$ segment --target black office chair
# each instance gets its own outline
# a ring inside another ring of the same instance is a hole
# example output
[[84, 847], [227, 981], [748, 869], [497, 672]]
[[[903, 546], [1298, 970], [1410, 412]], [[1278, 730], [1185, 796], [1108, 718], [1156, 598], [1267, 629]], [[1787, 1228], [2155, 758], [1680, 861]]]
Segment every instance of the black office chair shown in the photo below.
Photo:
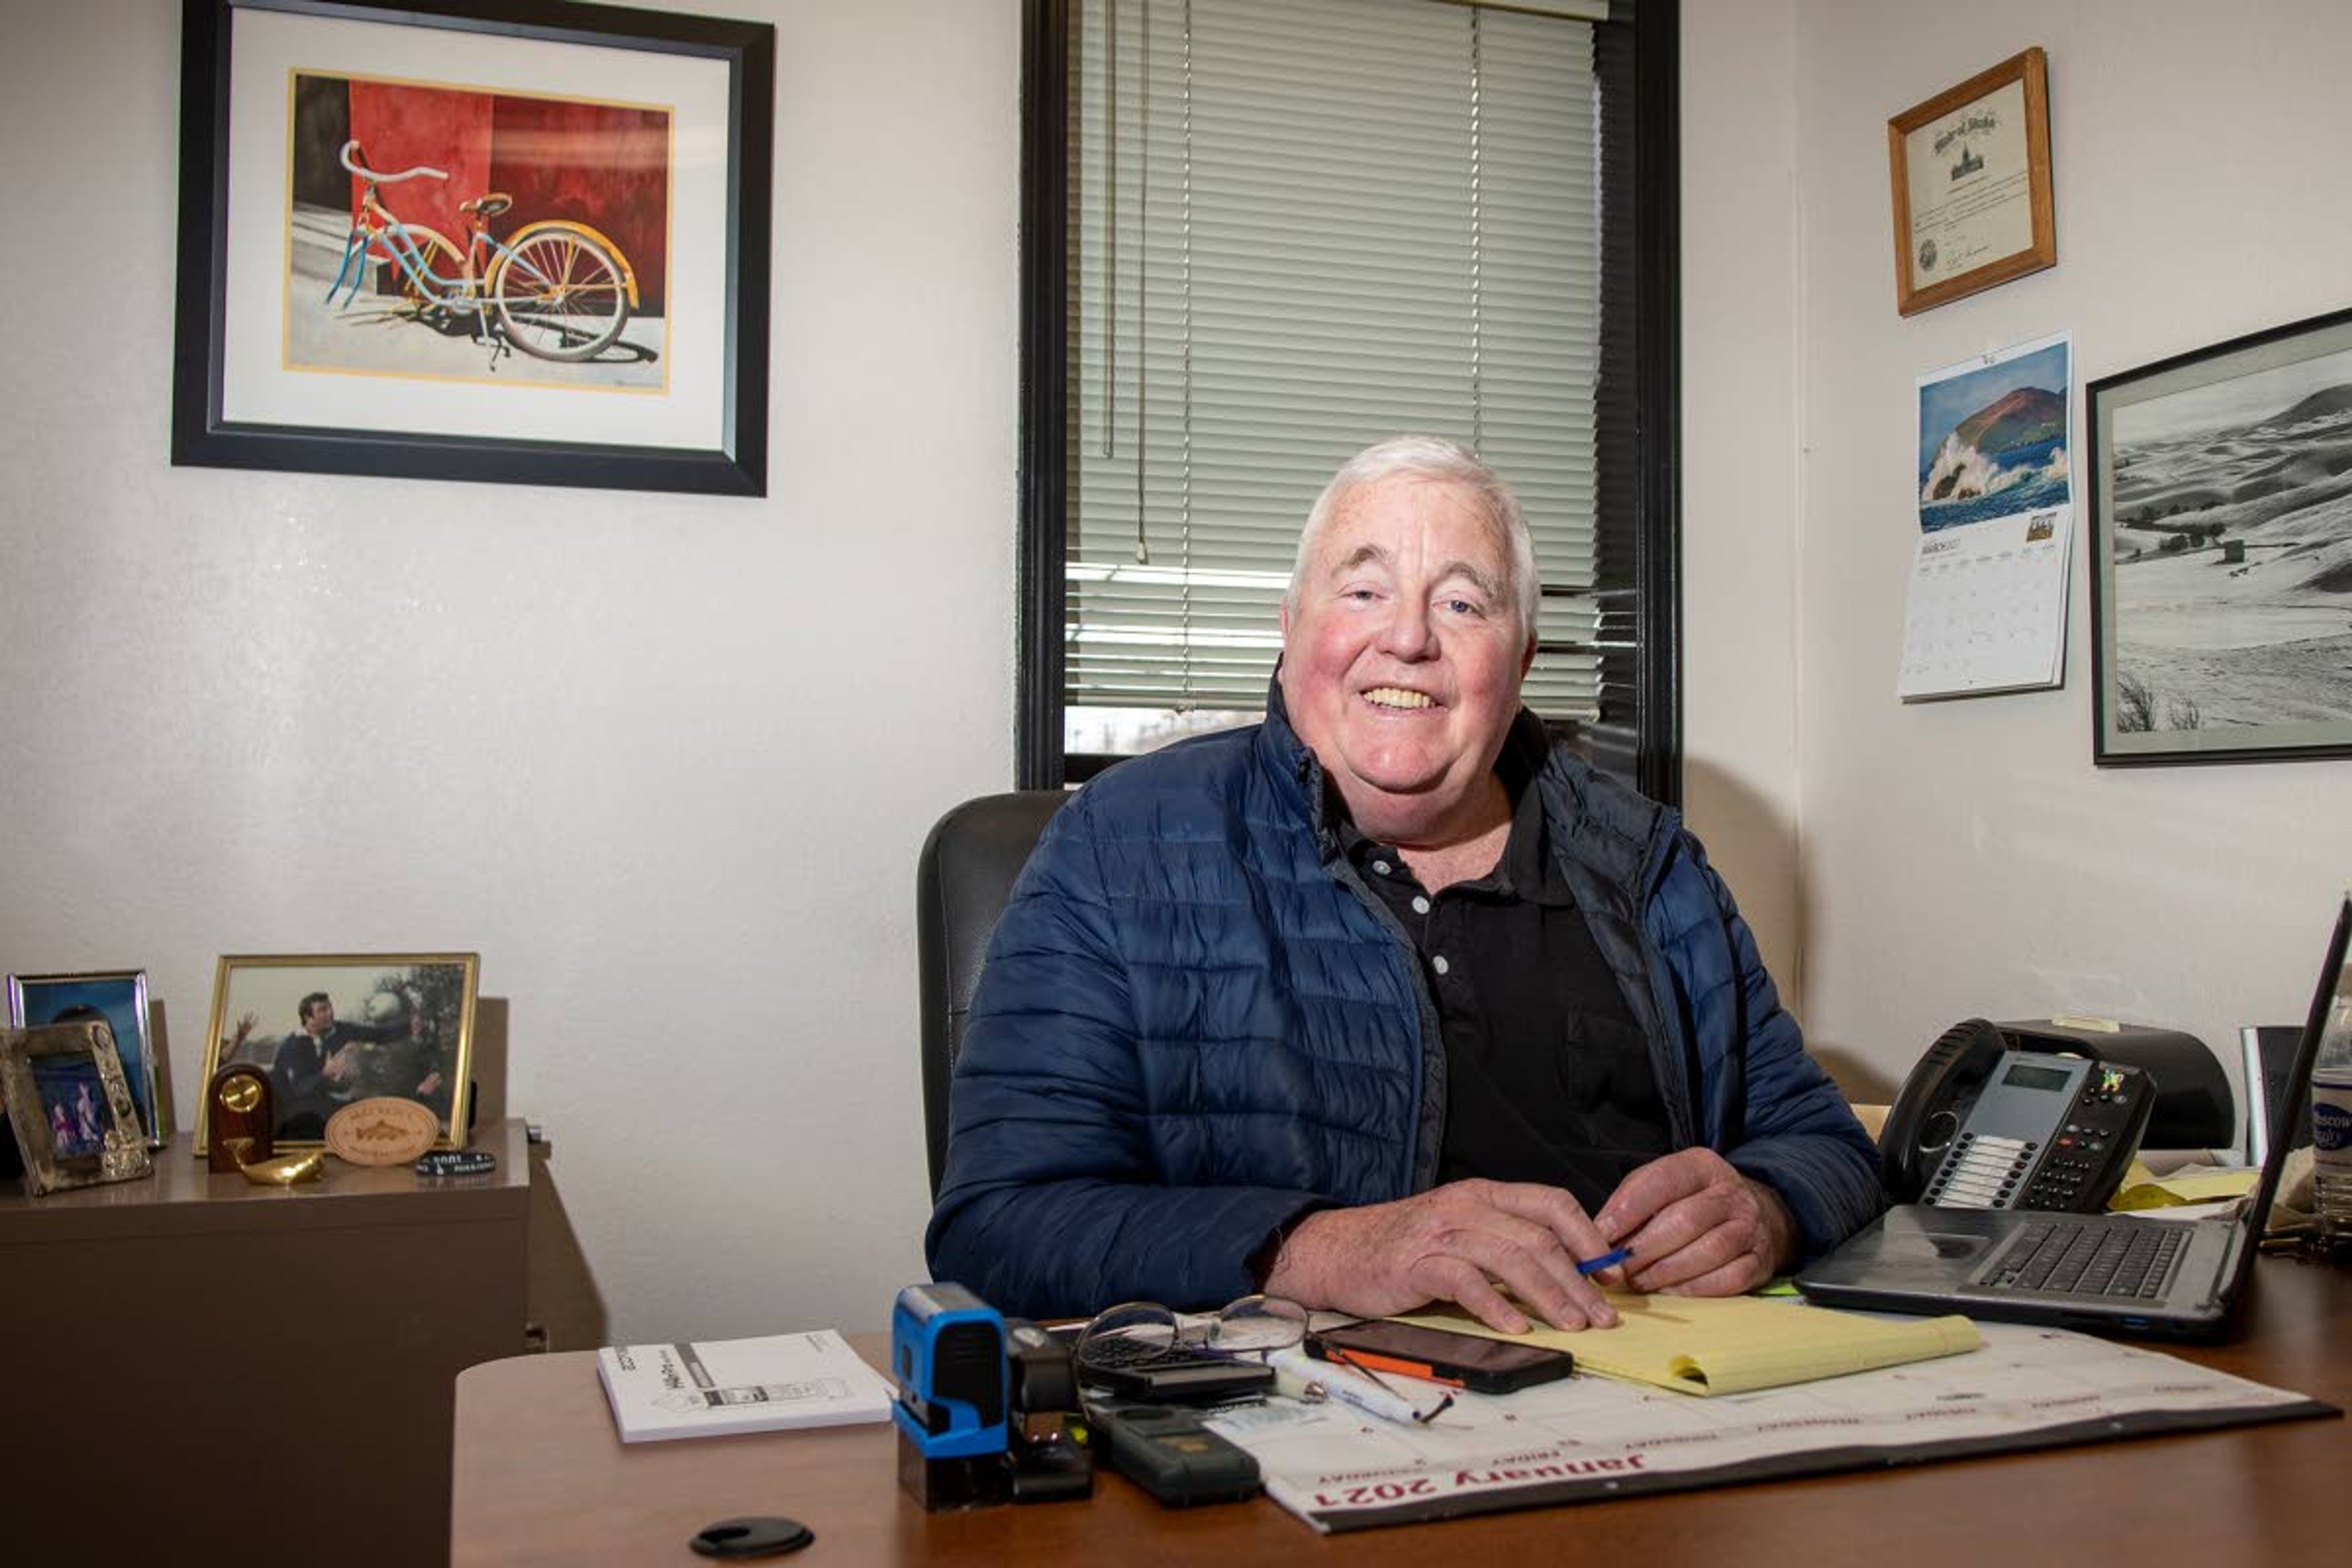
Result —
[[1068, 797], [1062, 791], [1027, 791], [979, 797], [954, 807], [936, 825], [921, 850], [917, 872], [921, 1076], [930, 1189], [936, 1197], [941, 1177], [949, 1128], [949, 1099], [951, 1074], [991, 936], [1003, 912], [1010, 890], [1049, 819]]

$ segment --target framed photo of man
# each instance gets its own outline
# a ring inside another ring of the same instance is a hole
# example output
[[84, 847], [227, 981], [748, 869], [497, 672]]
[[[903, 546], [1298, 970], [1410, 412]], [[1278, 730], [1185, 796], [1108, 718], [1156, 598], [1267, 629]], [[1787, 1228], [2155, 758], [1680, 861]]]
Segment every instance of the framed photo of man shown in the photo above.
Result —
[[[422, 953], [297, 955], [225, 955], [219, 959], [206, 1036], [205, 1084], [228, 1065], [247, 1064], [265, 1071], [270, 1082], [274, 1143], [279, 1150], [322, 1144], [327, 1119], [344, 1106], [378, 1096], [407, 1100], [430, 1110], [441, 1130], [436, 1147], [462, 1148], [466, 1141], [478, 964], [476, 953]], [[194, 1153], [209, 1152], [209, 1099], [197, 1116]]]

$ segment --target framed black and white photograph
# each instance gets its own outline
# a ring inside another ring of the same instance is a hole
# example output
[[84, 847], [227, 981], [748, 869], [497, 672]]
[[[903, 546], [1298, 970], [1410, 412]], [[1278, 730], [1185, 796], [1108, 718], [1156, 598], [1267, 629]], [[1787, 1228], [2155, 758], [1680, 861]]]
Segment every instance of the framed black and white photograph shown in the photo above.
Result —
[[558, 0], [184, 0], [180, 257], [172, 459], [174, 464], [757, 495], [765, 493], [774, 27], [771, 25]]
[[2352, 310], [2259, 332], [2096, 380], [2088, 384], [2095, 680], [2095, 761], [2102, 765], [2265, 760], [2352, 755]]
[[87, 973], [10, 975], [7, 981], [7, 1023], [15, 1026], [100, 1019], [110, 1026], [122, 1072], [151, 1147], [162, 1147], [171, 1131], [163, 1110], [163, 1084], [152, 1044], [146, 973], [141, 969]]
[[[226, 1066], [250, 1065], [268, 1074], [277, 1150], [322, 1145], [328, 1119], [343, 1107], [380, 1096], [409, 1100], [430, 1110], [440, 1129], [436, 1147], [462, 1148], [466, 1141], [479, 959], [474, 953], [425, 953], [223, 956], [218, 963], [206, 1037], [205, 1084]], [[210, 1106], [200, 1108], [194, 1152], [208, 1153]]]
[[102, 1019], [0, 1030], [0, 1100], [5, 1100], [8, 1127], [23, 1160], [25, 1189], [28, 1195], [148, 1176], [153, 1169], [145, 1131], [132, 1103], [110, 1027]]

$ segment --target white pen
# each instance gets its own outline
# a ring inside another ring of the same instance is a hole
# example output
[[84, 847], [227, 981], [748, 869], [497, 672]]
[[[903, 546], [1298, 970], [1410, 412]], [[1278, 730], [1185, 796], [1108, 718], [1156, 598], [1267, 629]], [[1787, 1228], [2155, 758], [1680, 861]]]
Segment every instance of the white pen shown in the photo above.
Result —
[[1276, 1373], [1278, 1391], [1294, 1397], [1312, 1400], [1318, 1388], [1322, 1394], [1379, 1418], [1404, 1425], [1418, 1425], [1429, 1420], [1452, 1403], [1450, 1394], [1444, 1395], [1435, 1406], [1425, 1414], [1402, 1396], [1352, 1370], [1308, 1356], [1302, 1349], [1292, 1347], [1273, 1352], [1268, 1358]]

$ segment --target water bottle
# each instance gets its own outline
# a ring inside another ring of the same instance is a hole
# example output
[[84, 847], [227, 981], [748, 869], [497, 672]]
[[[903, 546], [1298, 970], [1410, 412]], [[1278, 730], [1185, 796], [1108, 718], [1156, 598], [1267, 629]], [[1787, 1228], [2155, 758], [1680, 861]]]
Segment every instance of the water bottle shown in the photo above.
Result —
[[2352, 1237], [2352, 963], [2347, 963], [2341, 976], [2313, 1071], [2310, 1094], [2315, 1162], [2314, 1207], [2321, 1232], [2332, 1239]]

